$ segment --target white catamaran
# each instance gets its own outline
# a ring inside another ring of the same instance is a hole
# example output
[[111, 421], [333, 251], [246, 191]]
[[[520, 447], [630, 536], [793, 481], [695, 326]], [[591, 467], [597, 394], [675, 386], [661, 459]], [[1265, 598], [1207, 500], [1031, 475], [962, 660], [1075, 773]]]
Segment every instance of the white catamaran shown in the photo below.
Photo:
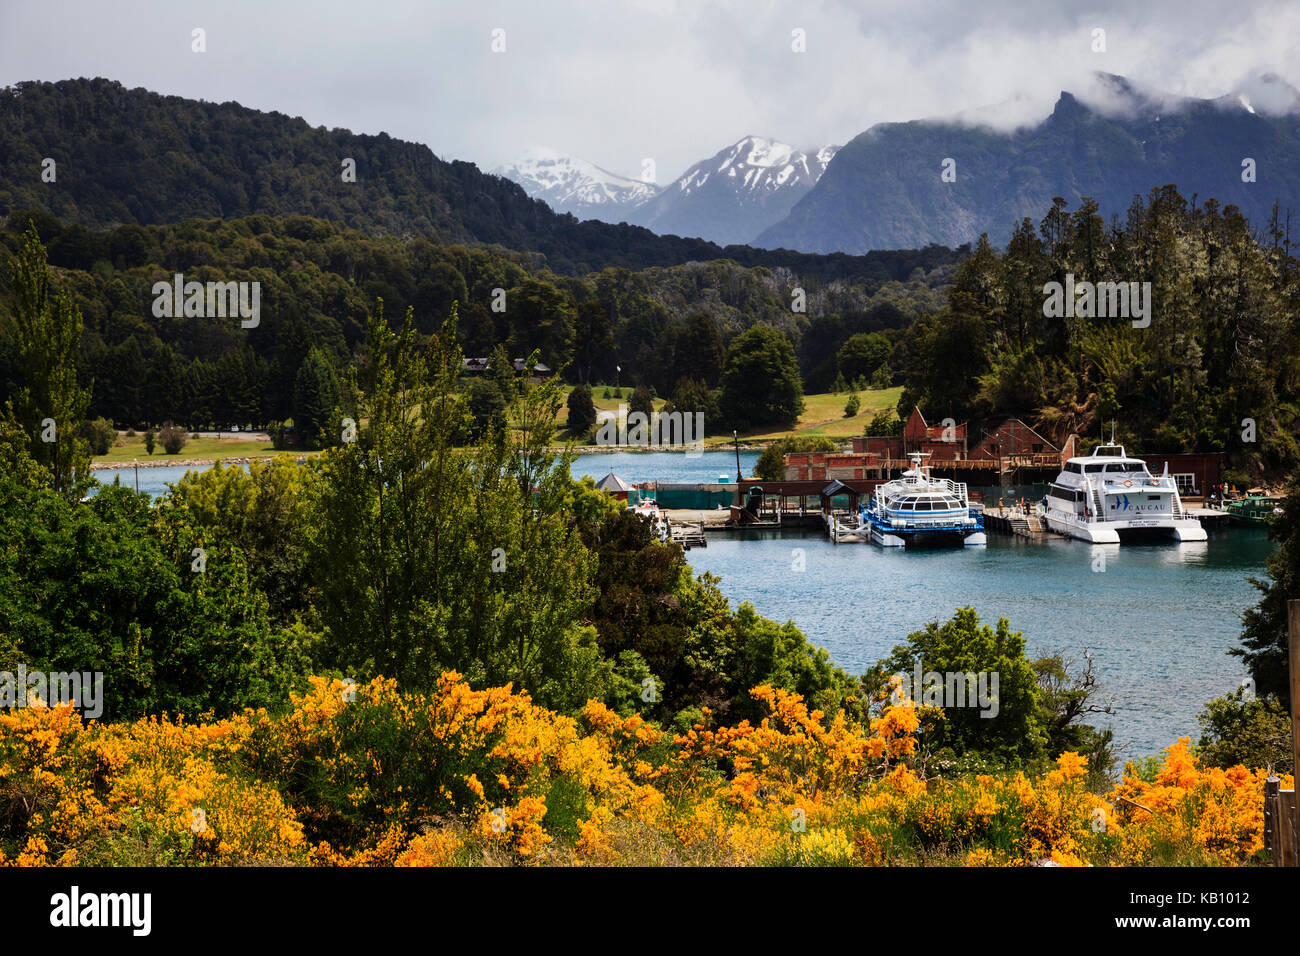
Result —
[[1123, 447], [1112, 443], [1100, 445], [1088, 456], [1071, 458], [1048, 490], [1044, 517], [1052, 531], [1096, 544], [1118, 543], [1124, 539], [1141, 535], [1165, 536], [1181, 541], [1205, 541], [1207, 536], [1199, 521], [1186, 513], [1174, 479], [1167, 474], [1152, 476], [1144, 461], [1127, 456]]

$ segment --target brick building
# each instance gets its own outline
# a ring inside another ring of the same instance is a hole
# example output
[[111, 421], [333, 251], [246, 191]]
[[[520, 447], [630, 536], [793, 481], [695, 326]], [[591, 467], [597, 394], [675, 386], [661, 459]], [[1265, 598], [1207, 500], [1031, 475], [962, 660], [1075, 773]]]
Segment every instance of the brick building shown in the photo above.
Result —
[[927, 453], [931, 460], [959, 460], [967, 457], [968, 443], [968, 427], [966, 423], [956, 423], [951, 418], [936, 426], [928, 425], [918, 407], [914, 407], [905, 424], [901, 436], [876, 436], [856, 437], [851, 441], [854, 453], [868, 453], [892, 459], [903, 459], [913, 452]]

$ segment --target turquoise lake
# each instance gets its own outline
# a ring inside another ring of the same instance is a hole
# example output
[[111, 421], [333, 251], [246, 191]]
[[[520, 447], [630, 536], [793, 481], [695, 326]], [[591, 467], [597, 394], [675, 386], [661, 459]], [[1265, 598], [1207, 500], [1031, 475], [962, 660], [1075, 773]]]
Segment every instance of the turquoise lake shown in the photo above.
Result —
[[[974, 606], [987, 624], [1002, 616], [1025, 635], [1030, 656], [1059, 653], [1078, 662], [1089, 651], [1106, 692], [1115, 697], [1116, 715], [1096, 721], [1114, 728], [1122, 759], [1157, 753], [1181, 736], [1199, 737], [1196, 715], [1206, 700], [1235, 690], [1246, 675], [1241, 662], [1227, 654], [1241, 632], [1240, 614], [1259, 599], [1247, 577], [1261, 577], [1272, 546], [1261, 529], [1211, 530], [1208, 542], [1129, 544], [1100, 548], [1069, 540], [1032, 541], [989, 534], [988, 548], [902, 552], [860, 544], [834, 545], [813, 530], [710, 534], [708, 547], [686, 555], [696, 572], [712, 571], [733, 603], [749, 600], [762, 615], [781, 621], [791, 620], [842, 668], [855, 673], [881, 658], [929, 620], [946, 620], [960, 606]], [[598, 479], [610, 471], [629, 481], [702, 482], [735, 475], [735, 454], [728, 450], [689, 457], [682, 453], [619, 453], [579, 456], [571, 471]], [[140, 491], [159, 495], [185, 471], [182, 467], [140, 469]], [[99, 480], [111, 482], [116, 471], [125, 486], [134, 487], [133, 470], [97, 471]], [[741, 467], [748, 477], [759, 453], [741, 452]], [[804, 571], [794, 571], [796, 549], [802, 550]]]

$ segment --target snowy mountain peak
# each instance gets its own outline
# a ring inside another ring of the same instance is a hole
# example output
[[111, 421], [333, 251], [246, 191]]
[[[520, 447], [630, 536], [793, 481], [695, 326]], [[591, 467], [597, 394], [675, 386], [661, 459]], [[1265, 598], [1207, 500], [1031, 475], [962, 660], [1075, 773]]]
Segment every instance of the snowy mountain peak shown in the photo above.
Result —
[[533, 147], [515, 162], [495, 169], [493, 173], [518, 183], [531, 198], [541, 199], [557, 211], [594, 215], [590, 207], [613, 206], [633, 208], [651, 199], [658, 191], [656, 184], [619, 175], [580, 158], [569, 156], [547, 147]]
[[831, 145], [805, 151], [766, 136], [748, 135], [692, 167], [666, 188], [613, 173], [587, 161], [548, 148], [534, 147], [517, 161], [492, 171], [519, 184], [531, 198], [540, 199], [558, 212], [615, 223], [623, 221], [648, 227], [657, 232], [702, 237], [721, 243], [745, 242], [786, 215], [792, 206], [815, 185], [840, 147]]
[[711, 177], [722, 176], [739, 192], [763, 196], [795, 183], [808, 189], [817, 181], [839, 147], [831, 145], [807, 152], [768, 137], [748, 135], [708, 159], [695, 165], [673, 184], [679, 193], [688, 194], [706, 184]]

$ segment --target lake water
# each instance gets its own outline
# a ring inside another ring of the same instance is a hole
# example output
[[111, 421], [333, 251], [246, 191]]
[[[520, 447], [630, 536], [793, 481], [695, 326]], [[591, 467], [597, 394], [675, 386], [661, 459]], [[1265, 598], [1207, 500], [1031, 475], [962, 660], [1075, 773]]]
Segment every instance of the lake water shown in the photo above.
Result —
[[[683, 452], [631, 453], [622, 452], [580, 455], [574, 461], [570, 472], [576, 477], [587, 475], [598, 481], [611, 472], [632, 483], [653, 480], [669, 483], [691, 483], [714, 482], [724, 473], [733, 482], [735, 478], [736, 458], [734, 451], [722, 452], [705, 452], [693, 455]], [[159, 466], [138, 469], [138, 491], [155, 496], [166, 494], [168, 484], [177, 482], [190, 467], [185, 466]], [[118, 478], [125, 487], [136, 489], [136, 470], [130, 467], [94, 470], [94, 476], [103, 484], [111, 484]], [[743, 476], [749, 477], [761, 453], [741, 450], [740, 457]], [[195, 466], [193, 470], [205, 470], [208, 466]]]
[[[691, 550], [687, 557], [695, 570], [715, 573], [733, 604], [748, 600], [767, 618], [792, 621], [846, 671], [861, 672], [930, 620], [947, 620], [960, 606], [974, 606], [989, 625], [1001, 615], [1025, 635], [1030, 656], [1059, 653], [1079, 661], [1087, 650], [1107, 691], [1117, 697], [1113, 727], [1126, 757], [1154, 754], [1181, 736], [1199, 737], [1195, 716], [1206, 700], [1236, 690], [1246, 673], [1239, 660], [1225, 653], [1238, 642], [1241, 612], [1259, 599], [1246, 577], [1261, 576], [1272, 546], [1261, 529], [1211, 530], [1208, 542], [1131, 544], [1103, 549], [1060, 538], [1038, 542], [989, 534], [988, 548], [907, 552], [856, 544], [835, 545], [813, 531], [743, 532], [710, 535], [708, 548]], [[734, 451], [689, 456], [683, 453], [621, 453], [582, 455], [573, 463], [572, 474], [600, 478], [611, 471], [628, 481], [703, 482], [736, 475]], [[182, 467], [140, 468], [140, 491], [159, 495], [187, 469]], [[741, 452], [742, 473], [749, 476], [759, 453]], [[134, 472], [118, 469], [123, 484], [134, 488]], [[803, 550], [804, 572], [793, 571], [796, 549]], [[97, 478], [111, 483], [114, 472], [98, 471]]]
[[[1000, 615], [1024, 635], [1030, 657], [1059, 653], [1078, 662], [1090, 651], [1100, 680], [1117, 699], [1112, 725], [1127, 757], [1156, 753], [1180, 736], [1200, 737], [1195, 717], [1205, 701], [1235, 690], [1247, 674], [1239, 659], [1227, 655], [1241, 633], [1240, 613], [1258, 600], [1258, 592], [1244, 579], [1261, 575], [1272, 546], [1261, 529], [1212, 530], [1208, 542], [1134, 544], [1105, 548], [1065, 539], [1033, 540], [989, 534], [987, 548], [903, 551], [862, 544], [831, 544], [824, 536], [807, 532], [740, 532], [711, 535], [707, 548], [690, 550], [688, 559], [696, 571], [713, 571], [732, 602], [750, 601], [764, 617], [793, 621], [841, 667], [854, 674], [881, 659], [929, 620], [947, 621], [960, 606], [975, 606], [983, 623], [994, 624]], [[803, 550], [803, 572], [796, 571], [796, 549]]]

